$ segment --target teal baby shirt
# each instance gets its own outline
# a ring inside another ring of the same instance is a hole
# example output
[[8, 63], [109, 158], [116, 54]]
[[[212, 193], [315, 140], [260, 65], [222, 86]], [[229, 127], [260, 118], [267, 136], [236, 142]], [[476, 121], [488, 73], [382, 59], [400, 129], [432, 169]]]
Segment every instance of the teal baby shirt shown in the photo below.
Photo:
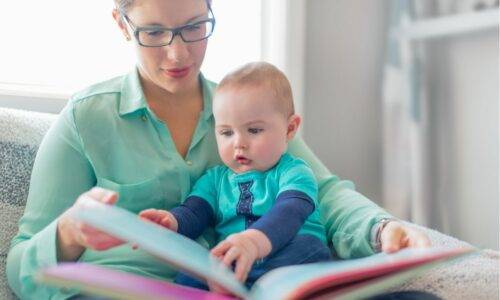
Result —
[[326, 244], [325, 230], [320, 220], [317, 198], [318, 190], [313, 173], [304, 161], [285, 152], [274, 167], [264, 172], [254, 170], [239, 174], [235, 173], [226, 166], [219, 166], [209, 169], [196, 183], [188, 199], [195, 197], [207, 201], [214, 212], [215, 228], [218, 240], [221, 241], [231, 234], [239, 232], [249, 228], [252, 223], [265, 214], [270, 211], [279, 196], [288, 191], [300, 192], [308, 196], [306, 201], [311, 201], [314, 207], [313, 212], [309, 215], [297, 234], [310, 234], [316, 237]]

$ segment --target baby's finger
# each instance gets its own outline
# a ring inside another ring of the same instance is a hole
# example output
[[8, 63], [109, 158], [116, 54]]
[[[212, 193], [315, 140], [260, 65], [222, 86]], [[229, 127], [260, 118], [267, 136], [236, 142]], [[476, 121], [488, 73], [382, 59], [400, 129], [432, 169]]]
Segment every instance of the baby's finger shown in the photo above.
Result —
[[170, 228], [172, 227], [172, 221], [169, 215], [168, 214], [164, 216], [160, 219], [160, 220], [158, 224], [159, 224], [165, 227]]
[[235, 260], [241, 255], [241, 251], [238, 249], [240, 248], [232, 247], [225, 253], [223, 260], [222, 261], [226, 266], [230, 267]]
[[250, 261], [246, 256], [242, 255], [237, 259], [236, 263], [235, 274], [237, 279], [241, 282], [245, 282], [247, 276], [250, 269]]
[[229, 249], [232, 245], [232, 244], [226, 241], [223, 241], [220, 243], [215, 247], [211, 250], [212, 255], [219, 257], [223, 256]]
[[158, 210], [154, 209], [149, 209], [142, 211], [139, 213], [139, 217], [144, 220], [152, 221], [153, 222], [158, 223], [162, 216], [160, 214]]
[[223, 288], [212, 281], [208, 280], [207, 279], [207, 284], [209, 288], [210, 291], [222, 294], [231, 295], [231, 292]]

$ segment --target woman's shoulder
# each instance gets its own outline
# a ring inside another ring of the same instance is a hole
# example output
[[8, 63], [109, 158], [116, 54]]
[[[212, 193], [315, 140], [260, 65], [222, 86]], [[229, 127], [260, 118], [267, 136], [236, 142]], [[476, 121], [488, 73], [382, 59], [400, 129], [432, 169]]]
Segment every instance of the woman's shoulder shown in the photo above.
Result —
[[202, 84], [204, 90], [205, 90], [212, 96], [218, 84], [218, 83], [206, 78], [203, 73], [200, 73], [200, 77]]
[[73, 94], [71, 98], [70, 97], [70, 102], [74, 103], [78, 103], [87, 100], [98, 99], [104, 95], [114, 94], [118, 94], [121, 92], [123, 81], [126, 76], [122, 75], [91, 85]]

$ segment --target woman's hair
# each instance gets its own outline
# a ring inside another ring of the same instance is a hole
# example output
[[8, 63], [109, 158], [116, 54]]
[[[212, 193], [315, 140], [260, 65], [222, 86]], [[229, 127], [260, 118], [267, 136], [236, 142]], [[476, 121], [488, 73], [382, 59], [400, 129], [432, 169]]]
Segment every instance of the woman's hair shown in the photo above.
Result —
[[[116, 7], [120, 12], [127, 12], [128, 8], [133, 4], [134, 0], [114, 0]], [[205, 0], [205, 1], [209, 7], [210, 7], [212, 0]]]
[[120, 12], [126, 12], [131, 5], [132, 5], [133, 1], [134, 0], [114, 0], [115, 4], [117, 8]]
[[242, 89], [246, 87], [254, 87], [266, 89], [272, 93], [278, 109], [281, 110], [287, 118], [294, 113], [294, 107], [291, 87], [289, 81], [284, 73], [272, 64], [265, 62], [251, 62], [253, 63], [248, 63], [227, 74], [221, 81], [217, 87], [216, 92], [226, 89]]

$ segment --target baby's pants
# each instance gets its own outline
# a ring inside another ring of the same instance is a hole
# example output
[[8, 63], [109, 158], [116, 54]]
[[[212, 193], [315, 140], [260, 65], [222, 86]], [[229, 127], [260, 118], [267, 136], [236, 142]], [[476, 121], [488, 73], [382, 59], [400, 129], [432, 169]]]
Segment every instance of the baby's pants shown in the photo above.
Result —
[[[315, 236], [306, 234], [302, 235], [298, 235], [289, 242], [281, 249], [272, 255], [261, 260], [256, 261], [253, 266], [248, 275], [245, 285], [249, 288], [254, 284], [256, 280], [269, 271], [276, 268], [285, 266], [311, 263], [330, 260], [332, 258], [330, 250], [326, 245]], [[184, 273], [181, 273], [175, 277], [175, 282], [182, 285], [208, 290], [208, 286], [203, 282]]]

